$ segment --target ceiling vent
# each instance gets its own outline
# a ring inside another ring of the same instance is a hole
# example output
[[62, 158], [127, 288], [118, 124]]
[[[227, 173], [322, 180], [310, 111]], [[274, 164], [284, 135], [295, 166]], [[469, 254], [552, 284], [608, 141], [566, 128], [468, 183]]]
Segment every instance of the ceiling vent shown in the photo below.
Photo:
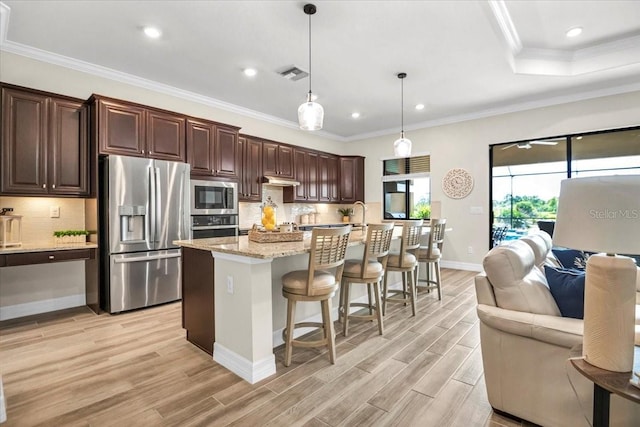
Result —
[[310, 74], [308, 72], [304, 71], [299, 68], [295, 66], [291, 66], [284, 69], [280, 71], [278, 71], [280, 75], [289, 80], [296, 81], [305, 78]]

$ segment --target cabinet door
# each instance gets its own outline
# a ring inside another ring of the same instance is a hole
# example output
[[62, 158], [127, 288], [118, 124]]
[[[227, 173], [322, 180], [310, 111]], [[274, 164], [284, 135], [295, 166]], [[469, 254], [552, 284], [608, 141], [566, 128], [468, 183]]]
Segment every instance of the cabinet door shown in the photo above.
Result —
[[318, 200], [324, 202], [335, 202], [339, 201], [339, 161], [337, 156], [335, 156], [324, 154], [320, 154], [318, 160]]
[[187, 145], [188, 157], [191, 168], [191, 175], [213, 175], [214, 171], [214, 167], [213, 163], [214, 157], [215, 129], [215, 124], [197, 121], [189, 119], [187, 123]]
[[[306, 152], [302, 150], [295, 149], [293, 154], [294, 162], [294, 178], [301, 183], [300, 185], [293, 187], [293, 200], [288, 200], [288, 197], [284, 200], [289, 201], [302, 201], [304, 202], [307, 198], [306, 166]], [[285, 190], [289, 190], [286, 187]]]
[[358, 200], [364, 201], [364, 157], [341, 157], [340, 162], [340, 202], [354, 202]]
[[305, 156], [306, 172], [306, 180], [307, 194], [306, 201], [315, 202], [319, 200], [318, 189], [318, 154], [315, 152], [307, 152]]
[[146, 144], [148, 150], [147, 157], [152, 158], [173, 161], [186, 162], [185, 143], [185, 126], [186, 120], [184, 117], [154, 110], [147, 110], [146, 122], [147, 140]]
[[256, 139], [239, 137], [239, 145], [242, 156], [240, 172], [239, 201], [261, 201], [262, 197], [262, 187], [261, 183], [262, 173], [262, 142]]
[[2, 183], [0, 192], [10, 194], [47, 194], [47, 157], [48, 119], [49, 97], [7, 88], [2, 88]]
[[145, 109], [135, 106], [104, 99], [97, 99], [99, 151], [102, 154], [109, 154], [124, 155], [142, 157], [146, 157]]
[[52, 98], [51, 103], [48, 174], [49, 194], [58, 194], [87, 196], [89, 192], [89, 174], [88, 131], [88, 109], [84, 103]]
[[284, 145], [278, 145], [277, 163], [278, 165], [278, 175], [285, 178], [294, 178], [294, 169], [293, 148], [292, 146]]
[[266, 176], [274, 176], [278, 175], [278, 167], [277, 163], [278, 149], [279, 145], [276, 143], [264, 141], [263, 144], [263, 174]]
[[218, 125], [216, 127], [216, 138], [214, 160], [215, 169], [213, 173], [217, 176], [235, 179], [239, 179], [239, 172], [240, 156], [238, 142], [238, 134], [236, 130]]

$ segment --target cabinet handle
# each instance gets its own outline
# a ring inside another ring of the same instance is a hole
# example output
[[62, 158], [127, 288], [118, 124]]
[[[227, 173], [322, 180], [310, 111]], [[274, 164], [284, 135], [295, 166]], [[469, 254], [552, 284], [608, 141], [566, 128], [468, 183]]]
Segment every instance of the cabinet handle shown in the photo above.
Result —
[[55, 183], [54, 185], [53, 183], [52, 188], [55, 189], [56, 187]]
[[143, 153], [141, 154], [145, 154], [145, 150], [140, 151]]
[[50, 255], [47, 257], [51, 260], [55, 259], [55, 256], [54, 255]]
[[46, 189], [46, 184], [43, 184], [42, 187], [44, 189]]

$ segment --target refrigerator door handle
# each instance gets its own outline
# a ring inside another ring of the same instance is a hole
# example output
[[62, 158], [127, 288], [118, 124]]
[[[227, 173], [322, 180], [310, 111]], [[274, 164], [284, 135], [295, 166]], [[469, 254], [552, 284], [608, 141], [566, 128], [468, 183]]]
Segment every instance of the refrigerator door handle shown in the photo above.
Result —
[[153, 167], [153, 177], [155, 184], [155, 193], [154, 200], [155, 198], [154, 208], [156, 211], [155, 216], [156, 218], [154, 232], [154, 243], [160, 243], [161, 228], [161, 224], [163, 224], [162, 215], [162, 209], [161, 190], [160, 169], [157, 167]]
[[142, 261], [143, 262], [165, 259], [176, 258], [180, 257], [182, 255], [179, 253], [173, 253], [169, 254], [149, 256], [134, 257], [122, 258], [114, 258], [113, 262], [117, 264], [122, 264], [127, 263], [138, 262]]
[[155, 241], [157, 240], [156, 231], [157, 218], [156, 217], [157, 212], [156, 208], [157, 204], [156, 196], [157, 192], [157, 185], [156, 180], [155, 167], [151, 166], [148, 170], [149, 178], [149, 207], [148, 211], [150, 216], [149, 227], [149, 231], [148, 240], [152, 247], [155, 247]]

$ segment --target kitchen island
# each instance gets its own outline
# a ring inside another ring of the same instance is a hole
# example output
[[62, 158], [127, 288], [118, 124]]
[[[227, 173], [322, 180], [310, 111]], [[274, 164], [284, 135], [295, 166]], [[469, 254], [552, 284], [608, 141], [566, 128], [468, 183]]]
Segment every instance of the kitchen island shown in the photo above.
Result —
[[[213, 346], [213, 359], [250, 383], [255, 383], [275, 373], [276, 367], [273, 348], [282, 343], [281, 334], [286, 322], [286, 301], [281, 292], [281, 277], [289, 271], [308, 268], [311, 232], [305, 232], [303, 241], [271, 243], [260, 243], [249, 241], [247, 236], [185, 240], [173, 242], [181, 247], [210, 252], [214, 262], [213, 275], [213, 317], [215, 328], [215, 338]], [[352, 231], [346, 258], [361, 258], [365, 235], [360, 231]], [[301, 304], [296, 314], [296, 321], [315, 320], [315, 316], [320, 316], [320, 304]], [[183, 271], [184, 278], [199, 271]], [[338, 305], [336, 294], [334, 308]]]

